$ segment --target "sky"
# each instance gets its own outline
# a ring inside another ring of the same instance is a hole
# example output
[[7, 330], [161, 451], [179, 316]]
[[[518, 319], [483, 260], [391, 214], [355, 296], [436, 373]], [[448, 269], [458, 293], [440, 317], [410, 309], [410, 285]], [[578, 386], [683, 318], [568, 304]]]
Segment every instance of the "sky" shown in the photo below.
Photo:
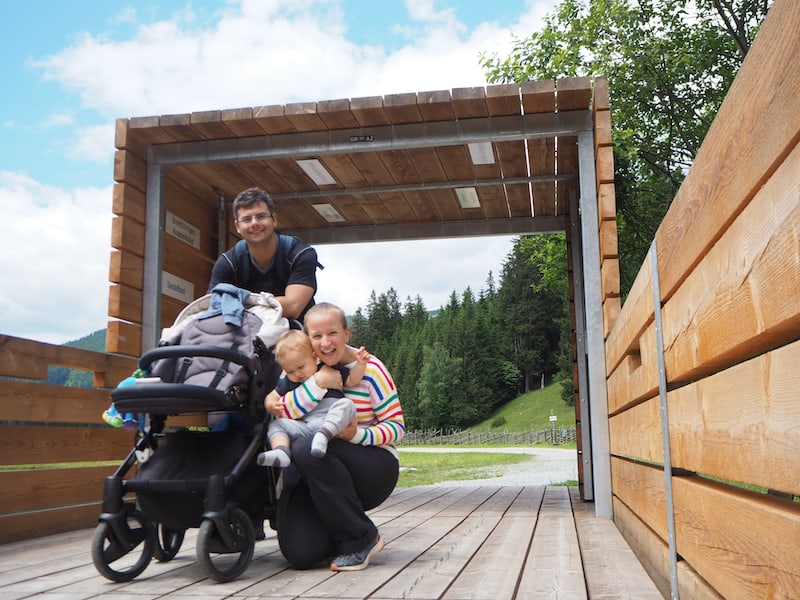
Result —
[[[1, 0], [0, 39], [0, 274], [0, 334], [59, 344], [107, 327], [115, 120], [120, 118], [359, 97], [487, 85], [480, 55], [507, 57], [514, 40], [540, 30], [543, 17], [553, 10], [558, 0], [381, 0], [84, 0]], [[443, 306], [454, 291], [460, 296], [468, 286], [476, 295], [484, 288], [491, 273], [496, 283], [514, 238], [498, 237], [317, 246], [324, 270], [319, 273], [317, 299], [337, 303], [350, 314], [367, 306], [370, 294], [395, 290], [402, 304], [419, 296], [429, 310]]]

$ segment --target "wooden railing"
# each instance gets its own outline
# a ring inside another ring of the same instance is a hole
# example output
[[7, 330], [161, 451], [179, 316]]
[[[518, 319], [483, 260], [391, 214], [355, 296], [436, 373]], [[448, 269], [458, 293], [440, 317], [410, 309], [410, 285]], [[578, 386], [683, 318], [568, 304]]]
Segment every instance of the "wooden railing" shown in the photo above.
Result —
[[[134, 431], [111, 428], [102, 421], [102, 413], [109, 405], [109, 390], [134, 371], [137, 362], [133, 358], [26, 340], [0, 334], [0, 390], [0, 543], [25, 539], [92, 526], [99, 518], [104, 479], [134, 446]], [[94, 373], [94, 389], [57, 386], [45, 383], [50, 365], [78, 369]]]
[[663, 223], [606, 343], [614, 520], [663, 592], [683, 597], [796, 598], [800, 587], [800, 355], [800, 110], [800, 2], [777, 0], [773, 6]]

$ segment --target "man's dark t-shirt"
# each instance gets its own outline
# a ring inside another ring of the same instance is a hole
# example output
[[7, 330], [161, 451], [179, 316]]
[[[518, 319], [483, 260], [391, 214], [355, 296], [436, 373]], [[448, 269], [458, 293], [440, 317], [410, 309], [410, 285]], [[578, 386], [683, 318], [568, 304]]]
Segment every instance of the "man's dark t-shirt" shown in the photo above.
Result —
[[[319, 265], [315, 249], [295, 236], [288, 236], [276, 232], [278, 239], [276, 254], [270, 267], [265, 271], [261, 271], [253, 262], [246, 244], [242, 239], [234, 248], [220, 255], [214, 264], [208, 289], [209, 293], [218, 283], [228, 283], [255, 293], [263, 291], [271, 293], [276, 296], [284, 296], [287, 285], [298, 284], [310, 287], [316, 292], [316, 270]], [[301, 320], [306, 311], [314, 304], [313, 296], [298, 318]]]

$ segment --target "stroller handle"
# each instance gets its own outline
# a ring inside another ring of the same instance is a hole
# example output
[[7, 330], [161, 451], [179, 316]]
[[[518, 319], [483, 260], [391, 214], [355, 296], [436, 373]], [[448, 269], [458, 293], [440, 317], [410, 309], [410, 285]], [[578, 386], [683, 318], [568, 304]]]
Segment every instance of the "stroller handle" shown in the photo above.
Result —
[[174, 346], [162, 346], [151, 349], [142, 354], [139, 361], [139, 368], [146, 372], [155, 361], [166, 358], [193, 357], [199, 356], [217, 358], [238, 364], [246, 368], [248, 373], [252, 373], [254, 362], [253, 357], [241, 353], [233, 349], [211, 345], [176, 345]]

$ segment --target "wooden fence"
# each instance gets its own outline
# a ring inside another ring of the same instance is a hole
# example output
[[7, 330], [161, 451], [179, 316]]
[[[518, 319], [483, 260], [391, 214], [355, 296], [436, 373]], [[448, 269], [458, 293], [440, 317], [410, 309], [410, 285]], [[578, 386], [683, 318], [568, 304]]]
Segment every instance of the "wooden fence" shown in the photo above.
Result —
[[[134, 446], [134, 432], [124, 429], [114, 429], [104, 424], [101, 415], [109, 405], [109, 390], [134, 371], [136, 361], [128, 357], [42, 343], [0, 334], [0, 377], [13, 378], [0, 381], [0, 468], [0, 516], [0, 544], [13, 541], [94, 526], [99, 515], [104, 480]], [[49, 365], [85, 370], [94, 373], [94, 389], [55, 386], [45, 383]], [[170, 421], [176, 426], [196, 422], [191, 416]], [[113, 461], [104, 466], [95, 466], [103, 461]]]
[[776, 0], [662, 225], [606, 342], [609, 424], [614, 520], [665, 595], [686, 598], [798, 598], [800, 587], [800, 432], [800, 126], [800, 2]]
[[557, 427], [539, 428], [533, 427], [526, 431], [516, 432], [506, 431], [487, 431], [483, 432], [430, 430], [424, 431], [408, 431], [402, 441], [402, 446], [421, 445], [495, 445], [499, 444], [520, 446], [543, 443], [559, 445], [576, 441], [576, 427]]

